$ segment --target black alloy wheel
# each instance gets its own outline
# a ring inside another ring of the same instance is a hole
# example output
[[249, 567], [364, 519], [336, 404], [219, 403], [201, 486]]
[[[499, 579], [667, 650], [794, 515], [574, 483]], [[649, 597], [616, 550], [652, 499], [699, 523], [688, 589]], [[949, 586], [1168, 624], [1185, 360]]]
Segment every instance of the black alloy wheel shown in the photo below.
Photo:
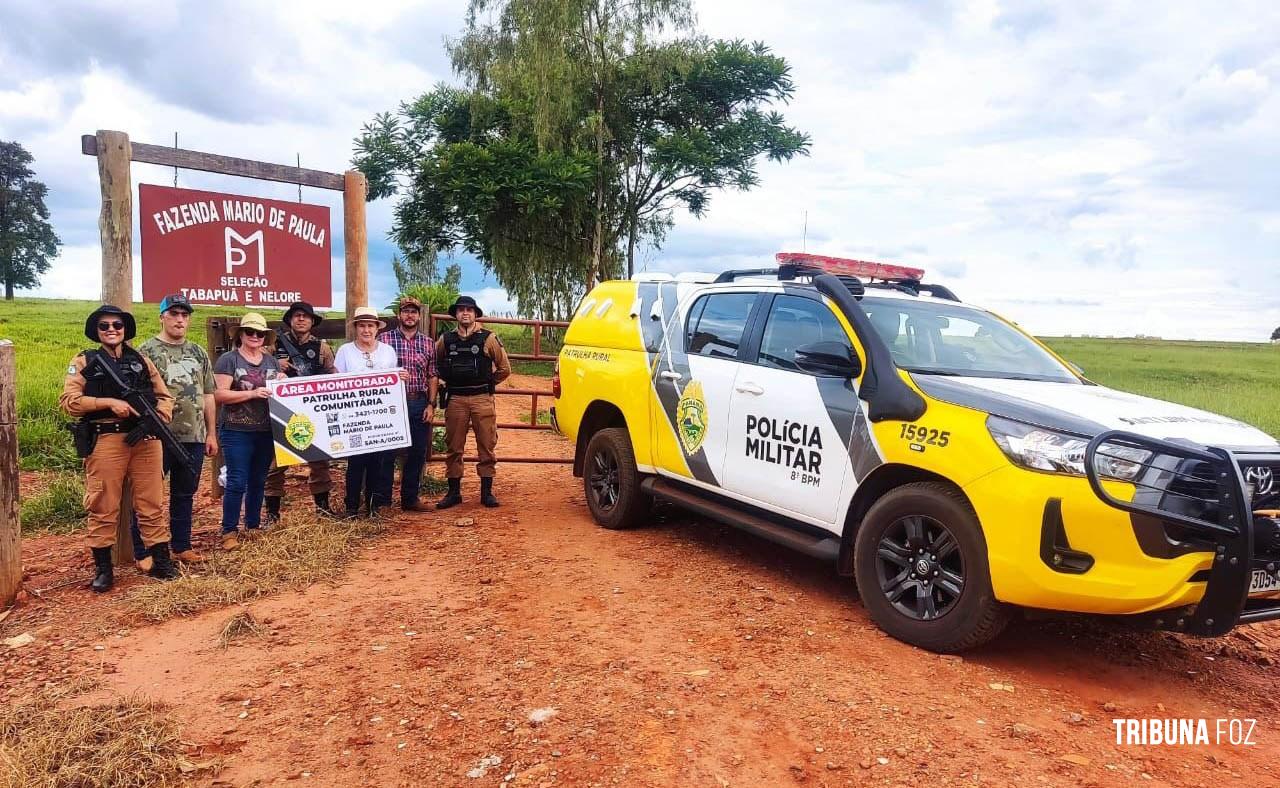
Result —
[[619, 498], [619, 466], [618, 459], [611, 446], [606, 445], [601, 447], [588, 459], [587, 484], [594, 501], [595, 508], [602, 512], [609, 512], [617, 505]]
[[923, 514], [897, 518], [884, 532], [877, 546], [876, 576], [886, 599], [898, 612], [916, 621], [929, 621], [942, 617], [952, 610], [962, 594], [965, 583], [964, 559], [954, 535], [942, 522]]
[[609, 427], [596, 432], [587, 443], [583, 460], [583, 482], [586, 501], [594, 519], [600, 526], [611, 529], [629, 528], [639, 523], [648, 513], [649, 497], [640, 489], [641, 477], [636, 466], [634, 454], [627, 429], [623, 427]]
[[998, 635], [1008, 621], [1010, 609], [996, 598], [991, 583], [988, 549], [982, 527], [970, 502], [958, 488], [944, 481], [910, 482], [885, 492], [869, 509], [854, 533], [854, 574], [860, 597], [873, 620], [887, 633], [905, 642], [939, 653], [954, 653], [983, 645]]

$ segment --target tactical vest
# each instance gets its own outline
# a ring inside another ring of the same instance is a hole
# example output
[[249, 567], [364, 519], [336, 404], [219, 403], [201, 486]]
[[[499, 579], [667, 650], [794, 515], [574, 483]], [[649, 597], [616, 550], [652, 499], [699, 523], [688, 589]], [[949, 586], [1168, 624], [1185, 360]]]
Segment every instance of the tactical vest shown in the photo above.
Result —
[[466, 338], [460, 337], [456, 331], [447, 332], [442, 336], [443, 354], [437, 361], [439, 374], [444, 381], [450, 394], [467, 395], [494, 392], [493, 361], [485, 352], [485, 344], [491, 332], [479, 328]]
[[[121, 377], [130, 388], [140, 391], [154, 400], [154, 389], [144, 358], [138, 351], [127, 345], [123, 345], [121, 357], [115, 361]], [[83, 395], [98, 398], [123, 398], [124, 393], [99, 363], [81, 370], [80, 374], [84, 379]], [[116, 418], [110, 409], [104, 409], [85, 414], [81, 418], [82, 422]], [[105, 350], [87, 350], [82, 352], [88, 362], [92, 359], [90, 355]]]
[[[301, 357], [296, 359], [287, 355], [287, 350], [277, 356], [288, 358], [294, 368], [289, 376], [305, 376], [323, 374], [323, 369], [321, 361], [321, 346], [324, 341], [313, 335], [307, 343], [299, 343], [290, 332], [287, 339], [299, 352]], [[277, 347], [283, 350], [283, 342], [278, 342]]]

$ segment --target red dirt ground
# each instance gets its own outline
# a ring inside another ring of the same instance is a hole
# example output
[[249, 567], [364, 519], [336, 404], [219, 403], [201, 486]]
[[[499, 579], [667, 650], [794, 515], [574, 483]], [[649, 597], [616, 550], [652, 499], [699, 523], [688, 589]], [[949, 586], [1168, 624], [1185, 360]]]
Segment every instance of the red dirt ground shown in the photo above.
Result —
[[[234, 610], [220, 609], [156, 626], [126, 617], [120, 591], [100, 599], [76, 584], [25, 599], [0, 626], [0, 639], [31, 631], [37, 642], [0, 655], [6, 701], [82, 676], [99, 682], [83, 702], [139, 692], [172, 704], [196, 763], [222, 764], [188, 777], [196, 785], [498, 785], [524, 786], [976, 785], [1280, 785], [1280, 747], [1273, 659], [1280, 651], [1280, 628], [1255, 624], [1216, 641], [1130, 631], [1092, 621], [1017, 623], [994, 645], [961, 658], [935, 656], [892, 640], [872, 625], [851, 588], [829, 566], [678, 511], [660, 511], [649, 527], [617, 533], [595, 527], [568, 465], [501, 465], [498, 510], [480, 508], [472, 475], [464, 483], [465, 504], [446, 513], [401, 516], [338, 581], [246, 605], [271, 632], [219, 649], [215, 637]], [[1211, 740], [1217, 719], [1255, 719], [1254, 746], [1117, 746], [1113, 718], [1208, 718]], [[78, 537], [41, 537], [24, 542], [29, 590], [88, 575], [87, 553]], [[500, 454], [570, 454], [568, 442], [545, 433], [507, 431], [501, 435]], [[203, 502], [204, 547], [212, 547], [213, 501]], [[501, 399], [503, 418], [511, 421], [528, 400]], [[538, 708], [556, 712], [539, 725], [529, 717]]]

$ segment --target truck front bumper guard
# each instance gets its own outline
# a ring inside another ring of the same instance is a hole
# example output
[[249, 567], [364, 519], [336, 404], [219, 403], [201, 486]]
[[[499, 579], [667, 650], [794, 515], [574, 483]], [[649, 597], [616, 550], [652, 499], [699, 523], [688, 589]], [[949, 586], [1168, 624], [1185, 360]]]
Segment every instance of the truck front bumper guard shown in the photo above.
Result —
[[[1278, 555], [1260, 555], [1255, 542], [1255, 531], [1264, 528], [1272, 534], [1278, 526], [1268, 515], [1254, 515], [1251, 490], [1245, 481], [1241, 467], [1270, 467], [1280, 470], [1280, 455], [1238, 453], [1219, 448], [1155, 439], [1123, 431], [1109, 431], [1095, 437], [1086, 448], [1085, 472], [1092, 489], [1103, 502], [1124, 512], [1156, 518], [1214, 554], [1202, 599], [1195, 606], [1147, 614], [1155, 626], [1201, 636], [1220, 636], [1239, 624], [1280, 619], [1280, 600], [1250, 598], [1251, 574], [1258, 569], [1274, 572], [1280, 563]], [[1151, 452], [1149, 460], [1137, 464], [1142, 468], [1134, 481], [1135, 495], [1132, 501], [1119, 500], [1104, 488], [1099, 469], [1099, 461], [1132, 462], [1133, 454], [1116, 455], [1117, 447]]]

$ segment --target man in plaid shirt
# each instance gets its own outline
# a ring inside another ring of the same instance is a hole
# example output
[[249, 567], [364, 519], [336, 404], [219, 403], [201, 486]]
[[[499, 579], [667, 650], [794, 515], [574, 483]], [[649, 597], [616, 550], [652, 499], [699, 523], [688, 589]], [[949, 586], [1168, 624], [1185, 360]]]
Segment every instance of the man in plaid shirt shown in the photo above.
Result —
[[[438, 381], [435, 360], [435, 342], [420, 331], [422, 303], [411, 296], [403, 296], [399, 299], [397, 328], [379, 333], [377, 340], [390, 346], [396, 351], [399, 365], [409, 372], [405, 383], [408, 409], [408, 416], [412, 444], [407, 450], [402, 472], [400, 498], [404, 511], [429, 511], [419, 500], [422, 473], [431, 439], [431, 421], [434, 415]], [[386, 484], [384, 500], [391, 501], [395, 453], [391, 453], [392, 468], [385, 469], [382, 477]]]

